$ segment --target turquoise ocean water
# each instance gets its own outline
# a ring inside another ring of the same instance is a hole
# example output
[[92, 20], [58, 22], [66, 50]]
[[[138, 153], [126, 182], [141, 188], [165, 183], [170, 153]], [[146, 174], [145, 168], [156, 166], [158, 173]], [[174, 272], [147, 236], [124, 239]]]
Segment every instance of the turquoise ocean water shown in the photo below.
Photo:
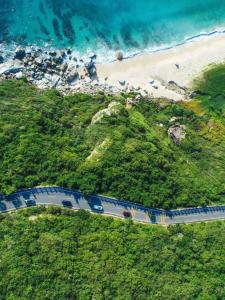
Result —
[[195, 36], [201, 33], [211, 32], [218, 28], [225, 29], [225, 0], [106, 0], [0, 0], [0, 38], [1, 42], [11, 43], [45, 45], [46, 43], [56, 47], [71, 47], [80, 53], [84, 53], [90, 50], [99, 52], [105, 60], [109, 59], [116, 49], [122, 49], [125, 53], [130, 54], [148, 49], [153, 50], [168, 46], [174, 45], [185, 40], [186, 38]]

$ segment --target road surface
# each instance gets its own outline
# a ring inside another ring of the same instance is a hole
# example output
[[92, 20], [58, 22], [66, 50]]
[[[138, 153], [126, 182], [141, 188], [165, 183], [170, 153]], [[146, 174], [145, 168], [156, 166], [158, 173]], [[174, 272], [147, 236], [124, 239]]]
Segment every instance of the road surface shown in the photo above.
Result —
[[202, 208], [194, 208], [174, 210], [169, 210], [155, 209], [132, 203], [102, 196], [94, 196], [84, 197], [84, 195], [78, 192], [58, 187], [39, 187], [20, 191], [8, 196], [1, 196], [0, 207], [0, 213], [12, 211], [21, 208], [25, 208], [26, 206], [25, 200], [30, 199], [35, 199], [37, 205], [58, 205], [62, 206], [62, 201], [67, 200], [71, 201], [73, 209], [86, 209], [84, 210], [95, 212], [94, 205], [101, 205], [103, 208], [103, 214], [117, 217], [124, 219], [123, 212], [128, 210], [131, 214], [134, 221], [151, 224], [157, 224], [166, 225], [182, 223], [188, 223], [205, 221], [225, 219], [225, 206], [214, 206]]

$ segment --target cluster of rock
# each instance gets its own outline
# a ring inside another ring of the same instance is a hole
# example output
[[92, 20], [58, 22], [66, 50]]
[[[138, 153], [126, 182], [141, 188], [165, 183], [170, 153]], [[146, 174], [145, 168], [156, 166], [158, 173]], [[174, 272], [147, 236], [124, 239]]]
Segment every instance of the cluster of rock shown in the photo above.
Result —
[[[139, 87], [134, 87], [124, 80], [118, 80], [118, 85], [114, 86], [110, 85], [107, 81], [108, 78], [102, 79], [98, 78], [96, 70], [96, 53], [90, 53], [87, 57], [83, 58], [77, 57], [74, 52], [70, 49], [59, 50], [42, 48], [34, 46], [29, 47], [23, 48], [19, 47], [12, 49], [11, 54], [4, 57], [0, 52], [0, 79], [9, 79], [14, 78], [19, 80], [25, 77], [29, 82], [35, 85], [39, 88], [44, 89], [55, 88], [65, 95], [76, 92], [95, 94], [101, 91], [107, 94], [116, 94], [122, 92], [134, 92], [139, 94], [143, 97], [152, 97], [146, 90], [144, 90]], [[120, 50], [115, 53], [116, 60], [121, 61], [123, 58], [123, 54]], [[8, 51], [2, 51], [5, 53]]]
[[139, 103], [142, 98], [143, 100], [143, 96], [140, 95], [142, 94], [140, 94], [136, 95], [137, 96], [130, 98], [132, 97], [127, 98], [126, 100], [126, 104], [129, 105], [135, 105]]
[[166, 89], [173, 91], [178, 94], [183, 95], [186, 100], [192, 99], [200, 95], [200, 93], [199, 91], [195, 91], [189, 92], [188, 88], [184, 86], [181, 86], [174, 81], [170, 80], [167, 84], [165, 84]]
[[92, 53], [85, 59], [77, 58], [71, 49], [57, 50], [47, 50], [33, 46], [29, 47], [23, 48], [16, 48], [12, 55], [6, 59], [0, 54], [0, 77], [3, 79], [7, 79], [14, 78], [19, 79], [26, 77], [29, 82], [43, 89], [52, 88], [56, 88], [63, 94], [67, 94], [73, 92], [78, 92], [95, 93], [101, 91], [108, 93], [115, 93], [120, 92], [120, 89], [109, 85], [106, 80], [102, 82], [99, 81], [97, 76], [95, 63], [96, 55]]

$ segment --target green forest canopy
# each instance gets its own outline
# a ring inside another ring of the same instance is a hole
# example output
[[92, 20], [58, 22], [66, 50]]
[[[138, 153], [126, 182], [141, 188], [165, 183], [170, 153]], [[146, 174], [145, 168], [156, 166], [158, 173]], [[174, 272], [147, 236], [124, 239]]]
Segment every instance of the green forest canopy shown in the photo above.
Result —
[[84, 211], [75, 212], [54, 207], [47, 208], [37, 207], [31, 209], [1, 216], [0, 229], [0, 269], [1, 273], [0, 288], [0, 299], [5, 300], [15, 299], [20, 300], [50, 300], [77, 299], [87, 300], [91, 299], [106, 300], [114, 299], [123, 300], [153, 300], [157, 299], [174, 300], [191, 300], [195, 299], [208, 300], [220, 300], [225, 299], [225, 274], [224, 270], [225, 262], [225, 222], [200, 223], [192, 225], [178, 225], [169, 227], [138, 225], [128, 221], [114, 220], [108, 217], [92, 215]]
[[[80, 94], [64, 97], [54, 90], [41, 91], [23, 81], [0, 81], [0, 192], [8, 194], [22, 188], [33, 187], [39, 185], [57, 185], [80, 190], [86, 194], [99, 193], [156, 207], [171, 208], [183, 206], [196, 206], [217, 203], [224, 203], [225, 187], [225, 111], [224, 107], [225, 99], [224, 85], [225, 77], [225, 66], [219, 66], [206, 72], [203, 78], [195, 84], [199, 95], [196, 99], [185, 103], [172, 103], [163, 99], [151, 102], [142, 99], [138, 104], [126, 106], [126, 98], [133, 95], [107, 96], [100, 94], [96, 96]], [[168, 135], [168, 128], [175, 124], [186, 125], [186, 138], [177, 146]]]

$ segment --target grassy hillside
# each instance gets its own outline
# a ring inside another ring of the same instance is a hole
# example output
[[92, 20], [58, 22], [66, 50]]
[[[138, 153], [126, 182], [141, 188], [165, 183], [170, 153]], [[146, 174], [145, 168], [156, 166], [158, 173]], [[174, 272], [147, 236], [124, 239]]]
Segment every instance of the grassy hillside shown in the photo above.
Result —
[[224, 118], [225, 108], [225, 84], [224, 86], [225, 78], [225, 66], [222, 64], [214, 67], [205, 72], [203, 77], [199, 78], [195, 80], [195, 88], [197, 89], [201, 96], [199, 97], [204, 108], [213, 112], [217, 115], [222, 115]]
[[195, 299], [214, 300], [225, 299], [225, 291], [224, 287], [225, 277], [224, 269], [225, 261], [225, 222], [214, 222], [191, 225], [173, 226], [166, 228], [155, 226], [134, 225], [130, 222], [115, 220], [109, 218], [91, 215], [85, 211], [73, 212], [54, 208], [36, 208], [7, 215], [1, 217], [0, 228], [0, 269], [1, 273], [0, 288], [0, 299], [5, 300], [13, 299], [20, 300], [32, 299], [37, 300], [89, 299], [148, 300], [162, 299], [169, 300], [190, 300]]
[[[126, 98], [133, 95], [122, 95], [118, 97], [101, 95], [95, 96], [77, 94], [73, 96], [63, 97], [53, 90], [42, 92], [22, 81], [5, 81], [0, 83], [0, 191], [4, 193], [10, 193], [18, 189], [44, 184], [53, 184], [78, 189], [86, 193], [100, 193], [157, 207], [169, 208], [181, 206], [195, 206], [216, 203], [224, 203], [225, 187], [225, 147], [224, 84], [225, 68], [220, 66], [206, 73], [205, 78], [195, 85], [201, 95], [191, 102], [174, 104], [162, 99], [156, 103], [143, 100], [133, 105], [127, 105]], [[168, 135], [168, 128], [175, 124], [186, 125], [186, 138], [177, 146]]]

